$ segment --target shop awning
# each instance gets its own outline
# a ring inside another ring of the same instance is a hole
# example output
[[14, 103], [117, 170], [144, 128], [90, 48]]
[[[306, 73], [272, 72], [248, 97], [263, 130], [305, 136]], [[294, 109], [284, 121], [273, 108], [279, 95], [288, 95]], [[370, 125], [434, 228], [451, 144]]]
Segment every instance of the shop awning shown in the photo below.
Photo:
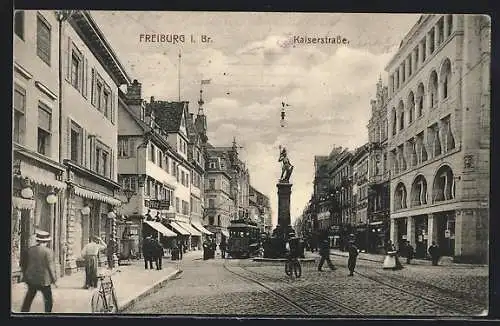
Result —
[[371, 222], [370, 225], [380, 225], [384, 223], [381, 221], [377, 221], [375, 222]]
[[19, 197], [12, 197], [12, 203], [14, 208], [19, 209], [34, 209], [35, 207], [35, 200], [30, 199], [26, 199]]
[[175, 237], [177, 236], [176, 233], [170, 230], [161, 223], [160, 222], [152, 221], [143, 221], [157, 231], [161, 233], [163, 236], [168, 237]]
[[119, 206], [123, 203], [118, 199], [113, 197], [106, 194], [101, 193], [85, 189], [76, 185], [74, 185], [74, 190], [76, 195], [82, 197], [107, 203], [114, 206]]
[[229, 232], [225, 230], [223, 230], [221, 228], [221, 232], [225, 237], [229, 238]]
[[67, 185], [65, 182], [62, 182], [55, 179], [55, 175], [52, 173], [43, 169], [32, 166], [25, 164], [27, 165], [23, 165], [19, 175], [15, 175], [13, 176], [23, 178], [28, 178], [32, 182], [36, 184], [40, 184], [41, 185], [50, 187], [51, 186], [58, 189], [66, 189]]
[[175, 222], [170, 222], [169, 225], [177, 232], [182, 235], [190, 235], [190, 233]]
[[181, 222], [178, 222], [179, 225], [186, 230], [193, 236], [202, 236], [202, 235], [197, 229], [193, 228], [190, 224]]
[[212, 235], [213, 233], [209, 231], [200, 224], [201, 223], [195, 222], [191, 222], [192, 226], [199, 230], [201, 232], [208, 235]]

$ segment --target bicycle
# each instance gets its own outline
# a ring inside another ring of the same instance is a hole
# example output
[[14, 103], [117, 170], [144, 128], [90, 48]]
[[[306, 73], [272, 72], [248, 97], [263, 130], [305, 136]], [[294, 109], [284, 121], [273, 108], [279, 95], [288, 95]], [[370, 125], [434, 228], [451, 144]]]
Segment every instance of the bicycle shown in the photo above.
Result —
[[292, 278], [300, 278], [302, 273], [300, 261], [295, 257], [289, 257], [286, 262], [285, 265], [285, 274]]
[[99, 284], [96, 290], [93, 294], [91, 300], [91, 308], [93, 313], [118, 313], [118, 303], [113, 283], [111, 276], [116, 273], [121, 271], [116, 269], [114, 272], [106, 274], [101, 274], [97, 276]]

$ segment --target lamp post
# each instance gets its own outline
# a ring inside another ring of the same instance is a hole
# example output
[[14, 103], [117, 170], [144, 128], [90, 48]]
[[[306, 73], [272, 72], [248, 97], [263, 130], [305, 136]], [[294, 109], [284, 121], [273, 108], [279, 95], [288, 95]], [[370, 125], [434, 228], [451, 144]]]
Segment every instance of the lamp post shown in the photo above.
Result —
[[113, 261], [113, 267], [118, 265], [118, 257], [116, 251], [116, 236], [117, 232], [116, 227], [116, 214], [114, 211], [114, 207], [113, 210], [109, 211], [107, 216], [111, 227], [110, 234], [110, 239], [112, 239], [113, 247], [112, 259]]

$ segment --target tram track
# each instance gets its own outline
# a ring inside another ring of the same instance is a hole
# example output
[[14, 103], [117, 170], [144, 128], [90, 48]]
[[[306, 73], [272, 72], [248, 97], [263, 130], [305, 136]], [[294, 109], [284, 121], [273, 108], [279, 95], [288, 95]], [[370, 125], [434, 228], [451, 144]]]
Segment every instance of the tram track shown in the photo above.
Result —
[[[252, 281], [257, 283], [275, 293], [276, 289], [271, 288], [255, 278], [256, 276], [273, 282], [280, 281], [279, 286], [281, 291], [280, 295], [286, 294], [286, 299], [295, 303], [301, 306], [306, 305], [312, 308], [319, 309], [325, 312], [325, 314], [332, 315], [363, 315], [363, 313], [343, 303], [317, 291], [302, 288], [298, 289], [288, 283], [289, 279], [288, 277], [279, 278], [271, 277], [267, 275], [250, 270], [242, 265], [238, 267], [253, 275], [254, 277], [249, 277]], [[318, 310], [310, 311], [306, 308], [307, 314], [318, 313]], [[298, 304], [296, 300], [301, 300], [305, 304]], [[297, 298], [294, 302], [290, 298], [295, 297]]]
[[[406, 280], [398, 279], [397, 285], [386, 280], [391, 279], [397, 279], [390, 276], [378, 273], [376, 274], [384, 278], [385, 281], [373, 276], [357, 271], [353, 272], [360, 276], [370, 280], [379, 284], [390, 288], [399, 292], [406, 294], [424, 301], [429, 302], [435, 305], [445, 309], [453, 313], [463, 315], [470, 315], [473, 313], [469, 310], [467, 310], [450, 305], [452, 304], [443, 303], [442, 297], [440, 301], [417, 293], [422, 290], [418, 286], [409, 284]], [[453, 296], [451, 297], [445, 297], [449, 300], [459, 299]], [[471, 304], [474, 302], [470, 301], [465, 304]]]

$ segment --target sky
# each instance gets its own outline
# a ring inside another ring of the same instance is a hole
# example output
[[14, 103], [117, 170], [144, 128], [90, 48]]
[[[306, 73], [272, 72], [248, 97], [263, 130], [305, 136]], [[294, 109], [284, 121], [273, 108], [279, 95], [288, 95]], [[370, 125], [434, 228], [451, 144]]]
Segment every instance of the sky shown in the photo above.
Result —
[[[276, 184], [280, 175], [279, 146], [285, 146], [290, 160], [294, 167], [292, 176], [291, 221], [300, 216], [312, 194], [314, 174], [314, 155], [327, 155], [335, 145], [353, 149], [364, 144], [368, 139], [367, 128], [370, 112], [370, 100], [375, 97], [376, 83], [380, 77], [387, 84], [385, 66], [396, 52], [401, 40], [418, 19], [419, 15], [409, 14], [260, 13], [228, 12], [170, 12], [92, 11], [91, 13], [131, 78], [142, 83], [143, 97], [174, 101], [179, 99], [189, 101], [190, 112], [197, 113], [200, 87], [203, 87], [204, 109], [207, 119], [209, 142], [216, 146], [230, 146], [234, 136], [240, 148], [240, 156], [249, 169], [251, 186], [270, 197], [274, 225], [277, 221], [277, 199]], [[296, 37], [315, 37], [346, 38], [346, 44], [301, 44], [290, 42]], [[184, 35], [184, 42], [147, 42], [153, 34]], [[286, 109], [286, 126], [280, 127], [280, 113], [282, 101], [290, 105]], [[210, 79], [211, 84], [200, 86], [201, 79]], [[202, 42], [203, 35], [211, 39], [207, 42]], [[181, 56], [179, 73], [179, 51]]]

